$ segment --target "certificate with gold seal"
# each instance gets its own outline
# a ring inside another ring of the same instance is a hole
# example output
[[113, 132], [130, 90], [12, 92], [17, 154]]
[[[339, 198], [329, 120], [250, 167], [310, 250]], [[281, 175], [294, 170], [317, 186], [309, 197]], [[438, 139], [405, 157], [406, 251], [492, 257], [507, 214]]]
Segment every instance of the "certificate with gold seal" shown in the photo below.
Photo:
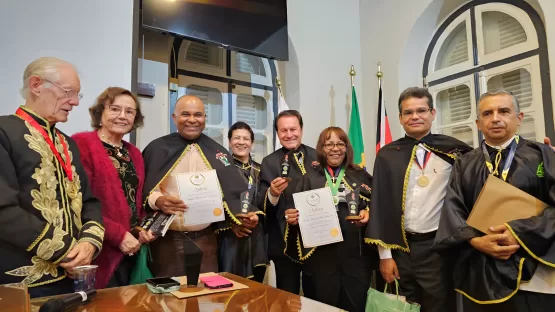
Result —
[[223, 221], [225, 218], [221, 192], [216, 170], [186, 173], [180, 174], [176, 176], [180, 197], [188, 207], [183, 216], [185, 226], [189, 226]]
[[304, 248], [311, 248], [343, 241], [342, 233], [331, 191], [328, 187], [292, 194], [296, 208], [299, 212], [299, 219], [298, 221]]

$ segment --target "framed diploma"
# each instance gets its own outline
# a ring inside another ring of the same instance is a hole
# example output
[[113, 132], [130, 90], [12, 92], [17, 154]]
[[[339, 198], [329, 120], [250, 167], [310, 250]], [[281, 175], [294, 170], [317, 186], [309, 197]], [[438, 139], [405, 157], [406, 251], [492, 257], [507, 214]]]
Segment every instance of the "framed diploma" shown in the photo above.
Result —
[[185, 226], [189, 226], [201, 224], [205, 224], [222, 221], [225, 219], [223, 203], [217, 174], [215, 170], [187, 173], [176, 175], [180, 197], [187, 206], [188, 204], [188, 208], [183, 215]]
[[342, 233], [338, 217], [329, 187], [317, 189], [293, 194], [294, 203], [296, 208], [299, 212], [299, 218], [298, 222], [303, 242], [304, 248], [311, 248], [343, 241]]

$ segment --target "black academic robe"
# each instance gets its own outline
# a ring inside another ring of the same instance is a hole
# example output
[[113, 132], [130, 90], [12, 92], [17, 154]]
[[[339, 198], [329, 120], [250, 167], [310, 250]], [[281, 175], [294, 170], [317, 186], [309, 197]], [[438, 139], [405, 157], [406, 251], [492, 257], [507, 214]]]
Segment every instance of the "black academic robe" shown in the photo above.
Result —
[[265, 267], [268, 262], [266, 254], [266, 249], [264, 241], [264, 231], [263, 227], [264, 219], [264, 213], [257, 208], [255, 203], [259, 182], [260, 164], [256, 163], [251, 158], [248, 163], [243, 163], [235, 158], [233, 160], [234, 166], [246, 185], [251, 181], [252, 201], [254, 210], [250, 210], [259, 215], [259, 223], [252, 231], [251, 235], [247, 238], [239, 238], [231, 231], [224, 231], [219, 233], [219, 265], [220, 271], [229, 272], [244, 277], [250, 278], [254, 277], [254, 267]]
[[406, 239], [404, 225], [404, 208], [407, 185], [411, 167], [415, 163], [417, 146], [421, 143], [439, 157], [451, 164], [461, 155], [472, 150], [468, 145], [454, 138], [439, 134], [429, 134], [419, 141], [407, 136], [384, 146], [378, 153], [374, 165], [372, 194], [370, 212], [370, 220], [366, 232], [365, 241], [389, 249], [396, 249], [409, 252], [409, 247]]
[[[145, 163], [144, 205], [147, 211], [153, 211], [148, 202], [148, 196], [163, 180], [174, 166], [185, 154], [189, 145], [196, 144], [206, 162], [207, 167], [216, 171], [223, 195], [223, 201], [226, 219], [211, 226], [218, 235], [225, 231], [231, 232], [231, 222], [241, 225], [241, 221], [234, 216], [240, 212], [241, 206], [241, 193], [247, 190], [247, 184], [238, 172], [231, 155], [225, 148], [204, 134], [194, 140], [187, 140], [177, 133], [173, 133], [155, 140], [148, 145], [143, 152]], [[220, 264], [223, 256], [224, 263], [230, 262], [237, 257], [237, 249], [223, 249], [220, 254]], [[252, 254], [260, 254], [264, 252], [264, 245], [258, 244]], [[251, 211], [258, 211], [254, 203], [250, 207]]]
[[[510, 222], [507, 224], [522, 247], [507, 260], [497, 260], [473, 248], [468, 242], [471, 238], [485, 235], [465, 223], [489, 174], [481, 147], [457, 159], [453, 168], [441, 216], [441, 220], [433, 248], [444, 253], [453, 260], [457, 269], [453, 271], [454, 285], [459, 292], [477, 303], [499, 303], [507, 300], [517, 292], [520, 284], [531, 279], [539, 261], [555, 268], [555, 154], [549, 146], [520, 138], [515, 155], [508, 174], [507, 182], [512, 185], [543, 201], [549, 205], [540, 216]], [[507, 148], [503, 153], [499, 172], [502, 168], [508, 153]]]
[[[343, 238], [343, 242], [311, 248], [304, 248], [300, 231], [298, 226], [286, 225], [286, 252], [290, 258], [303, 262], [303, 271], [309, 274], [314, 282], [314, 299], [349, 311], [364, 311], [367, 290], [370, 286], [372, 263], [377, 254], [370, 246], [364, 243], [364, 235], [366, 226], [360, 228], [345, 219], [349, 214], [349, 208], [347, 202], [342, 199], [338, 205], [337, 213]], [[360, 190], [360, 197], [358, 201], [358, 210], [369, 210], [370, 203], [372, 176], [362, 169], [349, 168], [345, 172], [339, 192], [349, 193], [359, 186]], [[302, 192], [322, 188], [328, 185], [323, 167], [317, 164], [307, 169], [307, 174], [301, 178], [301, 182], [297, 186], [295, 192]], [[291, 194], [287, 199], [290, 207], [295, 207]]]
[[[290, 151], [284, 148], [275, 151], [264, 158], [261, 165], [260, 178], [260, 187], [258, 191], [258, 206], [266, 215], [266, 220], [265, 229], [268, 234], [268, 255], [271, 260], [274, 257], [284, 257], [284, 238], [286, 222], [285, 219], [285, 211], [292, 207], [287, 207], [287, 202], [281, 198], [293, 193], [300, 178], [306, 172], [306, 168], [312, 166], [312, 162], [317, 162], [316, 151], [312, 148], [303, 144], [295, 151]], [[269, 200], [267, 195], [271, 182], [276, 178], [281, 176], [281, 166], [284, 157], [287, 153], [291, 153], [289, 160], [289, 176], [292, 180], [290, 181], [288, 186], [281, 195], [277, 205], [273, 206]], [[297, 162], [292, 154], [298, 152], [302, 153], [302, 162]]]
[[42, 127], [53, 141], [62, 158], [66, 160], [63, 145], [68, 146], [68, 154], [72, 165], [71, 169], [72, 181], [70, 180], [42, 135], [26, 121], [16, 115], [0, 116], [0, 284], [24, 282], [29, 288], [46, 285], [66, 279], [66, 271], [57, 265], [78, 242], [89, 242], [97, 248], [95, 256], [101, 251], [104, 233], [100, 202], [93, 197], [85, 170], [81, 163], [78, 147], [73, 140], [26, 107], [22, 106], [23, 110]]

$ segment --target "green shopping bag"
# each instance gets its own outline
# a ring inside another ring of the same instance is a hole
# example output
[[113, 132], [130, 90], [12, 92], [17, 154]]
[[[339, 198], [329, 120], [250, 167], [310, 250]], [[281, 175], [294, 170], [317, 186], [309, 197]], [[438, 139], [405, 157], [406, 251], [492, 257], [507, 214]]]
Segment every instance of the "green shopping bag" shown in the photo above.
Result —
[[146, 283], [146, 279], [154, 277], [148, 267], [148, 258], [150, 255], [150, 249], [148, 244], [143, 244], [137, 254], [137, 260], [134, 268], [131, 273], [130, 281], [129, 285], [141, 284]]
[[388, 284], [386, 284], [385, 289], [383, 293], [371, 288], [370, 287], [367, 293], [367, 298], [365, 311], [368, 312], [420, 312], [420, 305], [415, 303], [404, 302], [403, 297], [400, 298], [398, 289], [399, 287], [398, 282], [399, 281], [395, 280], [396, 291], [396, 295], [392, 295], [387, 293]]

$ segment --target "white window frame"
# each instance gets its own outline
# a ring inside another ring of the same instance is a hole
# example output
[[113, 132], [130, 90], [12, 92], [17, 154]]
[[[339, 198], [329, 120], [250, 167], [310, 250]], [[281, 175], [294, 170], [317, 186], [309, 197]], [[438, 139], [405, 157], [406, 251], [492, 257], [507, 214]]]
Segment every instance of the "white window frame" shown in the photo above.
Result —
[[[525, 11], [511, 5], [503, 3], [490, 3], [486, 4], [475, 6], [477, 48], [479, 63], [484, 64], [490, 63], [497, 60], [506, 58], [538, 48], [539, 46], [536, 30], [531, 20]], [[485, 55], [485, 47], [483, 29], [482, 12], [498, 12], [506, 14], [516, 19], [524, 29], [527, 37], [526, 41], [510, 47], [494, 52]]]
[[480, 73], [480, 80], [481, 90], [486, 91], [488, 78], [519, 69], [525, 69], [530, 73], [532, 92], [532, 106], [520, 109], [526, 115], [530, 115], [533, 117], [535, 126], [536, 140], [542, 141], [545, 136], [545, 127], [543, 102], [541, 90], [541, 81], [539, 61], [539, 56], [535, 54], [535, 56], [500, 66], [485, 70]]
[[[227, 59], [226, 58], [226, 50], [218, 47], [217, 48], [220, 53], [221, 63], [222, 66], [214, 66], [190, 61], [186, 58], [189, 46], [193, 41], [183, 40], [179, 50], [182, 55], [178, 59], [177, 69], [184, 69], [189, 71], [205, 73], [211, 75], [221, 77], [227, 77], [226, 74]], [[212, 45], [208, 47], [213, 48]]]
[[231, 53], [231, 77], [234, 79], [253, 83], [272, 87], [273, 82], [272, 79], [271, 71], [268, 59], [258, 57], [262, 60], [262, 62], [266, 76], [251, 74], [236, 71], [236, 58], [237, 52], [233, 51]]
[[[436, 44], [432, 52], [428, 66], [428, 81], [432, 81], [437, 79], [443, 77], [458, 73], [473, 67], [473, 58], [471, 34], [471, 26], [470, 11], [466, 11], [451, 22], [438, 39]], [[459, 25], [464, 22], [467, 33], [467, 50], [468, 60], [462, 63], [436, 70], [436, 64], [439, 53], [445, 41], [455, 28], [459, 26]]]
[[[458, 126], [469, 126], [473, 132], [473, 140], [474, 146], [478, 146], [478, 130], [475, 123], [476, 117], [476, 109], [477, 107], [474, 94], [476, 89], [473, 75], [469, 75], [440, 84], [429, 87], [428, 89], [434, 100], [434, 107], [436, 110], [436, 117], [432, 126], [432, 132], [436, 133], [440, 130], [447, 128], [450, 128]], [[438, 109], [439, 105], [437, 100], [438, 94], [442, 91], [455, 87], [461, 85], [466, 85], [470, 88], [471, 112], [467, 120], [466, 120], [444, 125], [439, 122], [441, 115], [441, 111]]]

